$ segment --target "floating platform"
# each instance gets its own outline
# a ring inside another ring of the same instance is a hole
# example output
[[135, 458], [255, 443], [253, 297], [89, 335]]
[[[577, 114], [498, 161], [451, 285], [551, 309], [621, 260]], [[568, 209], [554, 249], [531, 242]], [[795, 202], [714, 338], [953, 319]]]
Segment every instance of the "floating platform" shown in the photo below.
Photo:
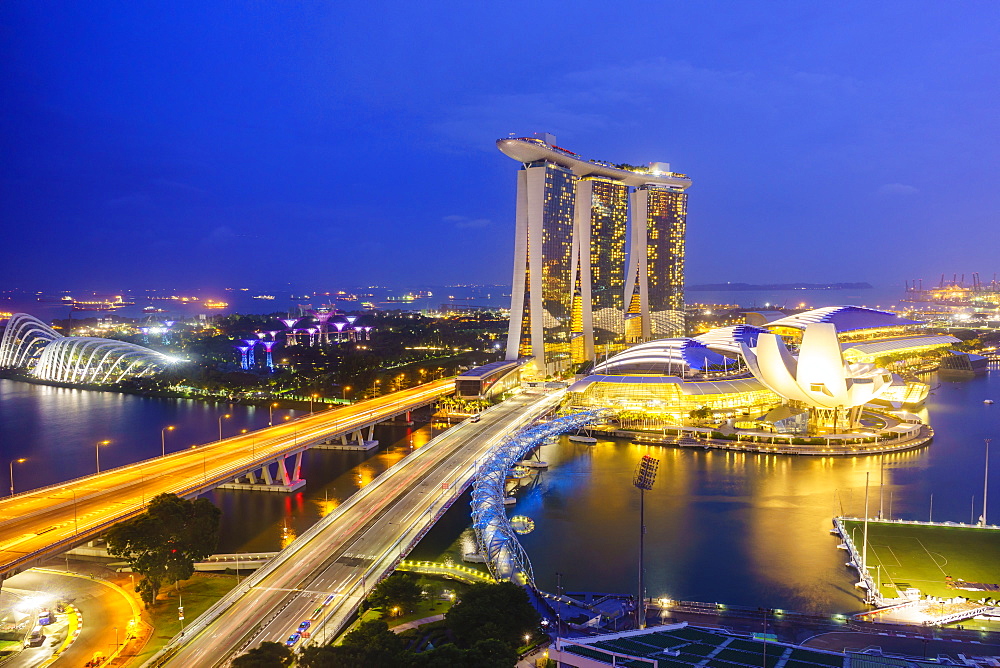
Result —
[[580, 435], [568, 435], [568, 440], [575, 442], [590, 444], [596, 444], [598, 441], [598, 439], [593, 437]]
[[315, 449], [366, 451], [376, 448], [379, 444], [379, 440], [366, 440], [360, 443], [357, 441], [353, 441], [346, 444], [334, 442], [326, 443], [321, 443], [311, 446]]
[[287, 484], [276, 482], [272, 484], [267, 484], [262, 482], [258, 483], [230, 482], [218, 486], [217, 489], [233, 490], [256, 491], [287, 493], [297, 490], [306, 485], [306, 480], [300, 479]]

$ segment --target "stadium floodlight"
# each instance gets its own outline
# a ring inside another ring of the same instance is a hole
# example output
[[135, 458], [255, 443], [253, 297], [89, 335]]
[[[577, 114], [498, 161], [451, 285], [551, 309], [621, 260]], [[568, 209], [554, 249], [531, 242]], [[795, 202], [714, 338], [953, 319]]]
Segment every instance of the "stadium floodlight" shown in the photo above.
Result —
[[660, 460], [648, 455], [643, 455], [636, 467], [632, 484], [640, 491], [640, 529], [639, 552], [638, 594], [636, 608], [637, 628], [645, 628], [644, 551], [644, 538], [646, 531], [644, 520], [644, 492], [652, 489], [654, 484]]
[[659, 464], [659, 460], [645, 454], [640, 460], [636, 467], [633, 482], [634, 486], [641, 490], [646, 491], [651, 490], [654, 484]]

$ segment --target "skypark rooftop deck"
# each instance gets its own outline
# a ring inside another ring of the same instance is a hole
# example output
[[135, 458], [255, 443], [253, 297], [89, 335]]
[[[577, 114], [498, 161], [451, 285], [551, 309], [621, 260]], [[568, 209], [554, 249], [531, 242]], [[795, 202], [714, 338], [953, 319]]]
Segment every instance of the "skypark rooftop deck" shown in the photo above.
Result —
[[650, 184], [667, 186], [683, 190], [691, 186], [692, 181], [682, 175], [670, 172], [637, 171], [611, 166], [607, 164], [589, 161], [567, 150], [551, 145], [540, 139], [532, 137], [497, 139], [498, 149], [506, 155], [523, 163], [529, 163], [543, 160], [569, 168], [578, 176], [603, 176], [617, 180], [631, 186]]

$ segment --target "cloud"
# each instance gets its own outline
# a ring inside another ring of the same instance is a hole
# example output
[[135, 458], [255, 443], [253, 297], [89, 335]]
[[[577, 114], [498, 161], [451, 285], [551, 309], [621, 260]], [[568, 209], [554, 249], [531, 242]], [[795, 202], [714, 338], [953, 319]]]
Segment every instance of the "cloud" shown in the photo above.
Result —
[[450, 223], [457, 229], [472, 229], [490, 227], [492, 223], [491, 219], [481, 218], [471, 218], [459, 215], [444, 216], [443, 221]]
[[207, 236], [202, 239], [199, 244], [202, 249], [212, 251], [224, 248], [229, 248], [237, 240], [238, 236], [229, 226], [218, 226], [211, 231]]
[[788, 69], [766, 72], [751, 70], [705, 68], [679, 59], [645, 58], [623, 64], [580, 69], [545, 81], [543, 90], [515, 90], [482, 96], [452, 106], [433, 127], [445, 140], [468, 146], [474, 143], [480, 150], [493, 151], [492, 143], [480, 141], [483, 136], [503, 136], [510, 131], [523, 132], [539, 130], [575, 135], [622, 133], [640, 126], [648, 132], [652, 122], [670, 119], [671, 133], [710, 114], [735, 123], [742, 129], [749, 123], [775, 123], [783, 126], [790, 115], [821, 124], [857, 113], [848, 102], [863, 99], [865, 84], [851, 77]]
[[885, 184], [878, 188], [877, 194], [889, 196], [905, 196], [917, 194], [920, 190], [914, 186], [898, 183], [892, 183], [888, 184]]

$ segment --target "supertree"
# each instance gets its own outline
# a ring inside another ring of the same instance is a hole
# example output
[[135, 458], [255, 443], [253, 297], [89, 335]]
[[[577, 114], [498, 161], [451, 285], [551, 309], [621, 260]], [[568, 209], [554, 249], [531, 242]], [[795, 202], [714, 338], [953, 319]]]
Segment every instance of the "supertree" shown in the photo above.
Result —
[[258, 339], [245, 339], [244, 342], [248, 348], [248, 368], [255, 366], [255, 354], [254, 356], [255, 347], [259, 341]]
[[273, 340], [271, 341], [262, 341], [261, 344], [263, 347], [266, 354], [266, 364], [270, 371], [274, 372], [274, 366], [273, 361], [272, 352], [278, 341]]
[[286, 334], [286, 345], [291, 346], [296, 345], [294, 325], [298, 323], [299, 319], [284, 319], [280, 321], [286, 326], [288, 330]]
[[311, 346], [315, 345], [315, 336], [318, 331], [316, 327], [312, 327], [305, 330], [309, 335], [309, 345]]
[[310, 310], [309, 313], [317, 321], [318, 325], [319, 336], [318, 339], [321, 344], [329, 343], [328, 330], [329, 331], [328, 322], [333, 315], [331, 312], [322, 310]]
[[340, 322], [336, 322], [332, 324], [337, 328], [338, 332], [338, 343], [342, 341], [342, 334], [343, 330], [347, 323]]
[[249, 369], [248, 356], [248, 352], [250, 348], [246, 346], [236, 346], [236, 349], [240, 351], [241, 355], [241, 367], [244, 371]]
[[374, 327], [370, 326], [365, 326], [360, 329], [363, 329], [365, 333], [365, 340], [370, 340], [370, 333]]

